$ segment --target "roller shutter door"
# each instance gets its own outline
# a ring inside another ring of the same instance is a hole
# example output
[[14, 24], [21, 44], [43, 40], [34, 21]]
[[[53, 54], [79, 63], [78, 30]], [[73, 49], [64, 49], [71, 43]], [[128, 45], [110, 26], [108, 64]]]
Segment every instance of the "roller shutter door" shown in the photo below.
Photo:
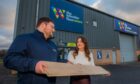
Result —
[[119, 40], [120, 38], [120, 46], [121, 58], [121, 62], [130, 62], [135, 61], [135, 58], [134, 49], [135, 51], [134, 46], [134, 36], [127, 35], [123, 34], [120, 34], [119, 38], [120, 36]]

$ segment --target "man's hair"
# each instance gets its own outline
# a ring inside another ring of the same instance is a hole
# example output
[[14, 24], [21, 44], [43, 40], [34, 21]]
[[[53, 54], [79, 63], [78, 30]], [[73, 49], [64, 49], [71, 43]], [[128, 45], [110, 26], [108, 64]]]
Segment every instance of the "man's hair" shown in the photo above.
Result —
[[39, 27], [41, 23], [46, 22], [46, 23], [53, 22], [49, 17], [41, 17], [38, 21], [36, 27]]

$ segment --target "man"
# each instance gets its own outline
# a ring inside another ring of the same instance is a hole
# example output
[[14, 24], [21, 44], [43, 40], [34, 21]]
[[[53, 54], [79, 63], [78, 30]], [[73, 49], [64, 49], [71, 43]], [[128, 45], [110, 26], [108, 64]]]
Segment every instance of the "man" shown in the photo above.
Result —
[[53, 36], [53, 32], [55, 32], [54, 25], [53, 21], [47, 17], [43, 17], [39, 19], [37, 23], [37, 30], [33, 33], [21, 35], [17, 37], [16, 38], [13, 42], [10, 48], [9, 49], [7, 54], [5, 58], [4, 59], [4, 64], [7, 68], [17, 70], [18, 72], [18, 78], [17, 83], [20, 84], [55, 84], [55, 78], [50, 78], [43, 74], [45, 73], [47, 69], [47, 65], [45, 61], [57, 61], [57, 58], [58, 54], [56, 45], [51, 41], [51, 39]]

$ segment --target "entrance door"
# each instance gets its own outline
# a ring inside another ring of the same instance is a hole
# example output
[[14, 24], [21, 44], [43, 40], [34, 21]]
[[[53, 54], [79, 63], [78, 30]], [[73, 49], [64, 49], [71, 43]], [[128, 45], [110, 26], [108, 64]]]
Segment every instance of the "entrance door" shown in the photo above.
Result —
[[116, 52], [114, 51], [112, 51], [112, 58], [113, 64], [116, 64]]

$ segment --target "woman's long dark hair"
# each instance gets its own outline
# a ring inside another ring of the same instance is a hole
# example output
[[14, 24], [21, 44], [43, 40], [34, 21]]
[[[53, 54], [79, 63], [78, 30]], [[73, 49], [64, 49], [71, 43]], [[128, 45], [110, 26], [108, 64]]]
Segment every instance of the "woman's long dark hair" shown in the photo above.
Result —
[[90, 56], [90, 52], [88, 48], [88, 44], [86, 38], [85, 38], [81, 36], [79, 36], [76, 40], [76, 47], [73, 53], [74, 60], [78, 54], [79, 49], [78, 49], [77, 45], [78, 39], [82, 39], [81, 40], [84, 44], [85, 45], [84, 52], [85, 50], [85, 55], [88, 59], [89, 62], [91, 60]]

